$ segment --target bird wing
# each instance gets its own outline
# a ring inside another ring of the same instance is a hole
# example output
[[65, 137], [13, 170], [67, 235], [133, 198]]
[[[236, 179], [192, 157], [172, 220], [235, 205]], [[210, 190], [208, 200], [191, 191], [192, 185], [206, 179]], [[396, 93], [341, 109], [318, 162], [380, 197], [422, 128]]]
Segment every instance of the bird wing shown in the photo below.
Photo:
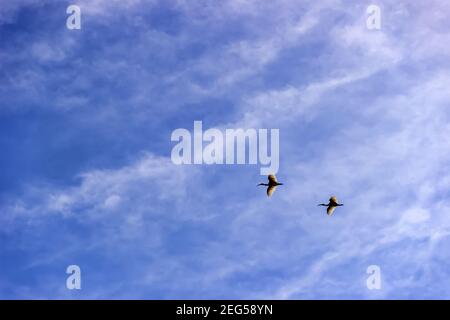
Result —
[[331, 216], [333, 213], [336, 207], [334, 206], [328, 206], [327, 211], [327, 215]]
[[276, 186], [269, 186], [267, 189], [267, 196], [270, 197], [271, 197], [271, 196], [275, 190], [276, 188]]
[[330, 204], [338, 204], [338, 201], [336, 197], [334, 196], [332, 196], [329, 200]]
[[275, 175], [272, 174], [268, 176], [268, 180], [271, 182], [275, 182], [276, 184], [277, 180], [275, 176]]

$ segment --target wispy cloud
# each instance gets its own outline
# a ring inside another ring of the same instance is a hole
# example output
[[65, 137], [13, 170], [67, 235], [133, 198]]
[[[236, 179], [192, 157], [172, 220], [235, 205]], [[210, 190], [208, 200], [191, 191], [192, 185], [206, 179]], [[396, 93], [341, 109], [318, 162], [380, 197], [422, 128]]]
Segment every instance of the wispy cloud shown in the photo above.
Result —
[[[65, 7], [47, 2], [21, 1], [7, 4], [0, 9], [1, 61], [0, 79], [2, 136], [2, 177], [0, 200], [1, 273], [0, 296], [8, 298], [377, 298], [449, 298], [446, 241], [450, 233], [447, 202], [450, 179], [447, 170], [449, 161], [448, 70], [447, 19], [448, 5], [437, 1], [426, 4], [382, 1], [382, 30], [366, 30], [365, 4], [340, 1], [262, 3], [258, 1], [197, 2], [109, 1], [78, 1], [83, 11], [83, 29], [73, 33], [64, 28]], [[170, 132], [180, 126], [190, 128], [194, 120], [206, 120], [206, 126], [280, 128], [281, 157], [279, 179], [285, 183], [269, 200], [255, 185], [261, 178], [252, 166], [175, 166], [170, 160]], [[80, 292], [70, 292], [64, 287], [65, 266], [75, 263], [82, 267], [84, 286]], [[382, 291], [368, 291], [366, 266], [379, 264], [382, 274]], [[330, 218], [316, 205], [334, 194], [345, 204]], [[34, 13], [27, 20], [23, 16], [31, 8]], [[38, 21], [42, 29], [32, 29]]]

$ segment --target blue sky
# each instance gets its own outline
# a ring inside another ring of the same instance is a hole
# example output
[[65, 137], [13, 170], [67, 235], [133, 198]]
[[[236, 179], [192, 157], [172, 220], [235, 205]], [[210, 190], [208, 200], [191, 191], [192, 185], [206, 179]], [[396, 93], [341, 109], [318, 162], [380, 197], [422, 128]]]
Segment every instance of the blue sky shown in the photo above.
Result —
[[[0, 3], [0, 299], [219, 299], [393, 299], [450, 298], [449, 238], [450, 158], [450, 89], [450, 5], [442, 1], [231, 1], [82, 0], [76, 1], [19, 0]], [[255, 185], [266, 178], [259, 176], [259, 165], [175, 166], [171, 161], [171, 132], [179, 127], [192, 130], [194, 120], [202, 120], [204, 128], [280, 128], [280, 167], [277, 176], [284, 183], [270, 199]], [[81, 266], [82, 290], [67, 290], [65, 269], [72, 264]], [[82, 30], [66, 29], [66, 7], [73, 3], [81, 7]], [[381, 30], [366, 29], [366, 7], [372, 3], [381, 7]], [[381, 268], [382, 290], [367, 290], [367, 266], [376, 264]], [[346, 205], [329, 218], [317, 204], [325, 201], [334, 194]]]

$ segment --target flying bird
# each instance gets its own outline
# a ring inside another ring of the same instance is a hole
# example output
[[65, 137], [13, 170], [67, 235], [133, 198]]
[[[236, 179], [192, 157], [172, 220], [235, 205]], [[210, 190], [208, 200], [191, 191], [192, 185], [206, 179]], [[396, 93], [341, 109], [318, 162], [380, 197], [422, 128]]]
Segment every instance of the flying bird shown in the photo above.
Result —
[[267, 186], [267, 196], [270, 197], [273, 193], [278, 185], [283, 185], [283, 183], [279, 183], [274, 174], [273, 176], [272, 174], [268, 176], [269, 183], [261, 183], [256, 186]]
[[336, 208], [336, 207], [341, 206], [343, 206], [343, 204], [339, 204], [337, 198], [334, 196], [333, 196], [329, 199], [329, 203], [327, 204], [322, 204], [324, 203], [317, 205], [320, 206], [326, 206], [327, 208], [327, 213], [330, 217], [331, 216]]

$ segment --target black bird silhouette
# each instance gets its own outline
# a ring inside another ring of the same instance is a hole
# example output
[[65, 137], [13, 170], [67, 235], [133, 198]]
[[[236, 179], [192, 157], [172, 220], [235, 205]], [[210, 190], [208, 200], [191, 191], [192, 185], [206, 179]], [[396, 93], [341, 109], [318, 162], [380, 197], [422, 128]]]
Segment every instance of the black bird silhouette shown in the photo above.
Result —
[[278, 185], [283, 185], [283, 183], [279, 183], [274, 174], [273, 176], [272, 174], [268, 176], [269, 183], [261, 183], [256, 186], [268, 186], [267, 191], [267, 196], [270, 197], [273, 193]]
[[332, 215], [336, 207], [345, 205], [343, 204], [339, 204], [336, 197], [334, 196], [333, 196], [329, 199], [329, 203], [327, 204], [322, 204], [324, 203], [317, 205], [320, 206], [326, 206], [327, 208], [327, 213], [330, 217]]

